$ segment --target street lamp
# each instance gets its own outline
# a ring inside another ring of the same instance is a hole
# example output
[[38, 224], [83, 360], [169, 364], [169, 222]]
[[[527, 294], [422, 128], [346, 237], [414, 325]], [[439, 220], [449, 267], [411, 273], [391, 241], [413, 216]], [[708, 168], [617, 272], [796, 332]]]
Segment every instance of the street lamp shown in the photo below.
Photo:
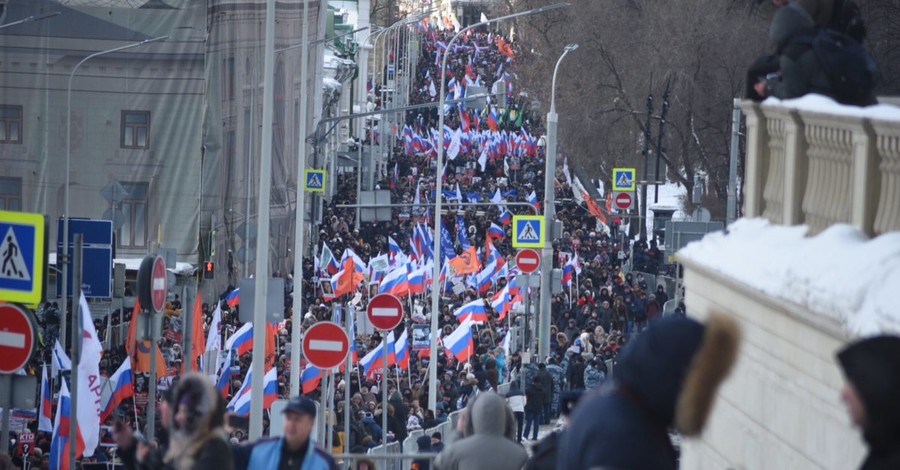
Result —
[[[565, 56], [578, 48], [578, 44], [568, 44], [556, 63], [552, 78], [550, 110], [547, 115], [547, 140], [545, 164], [544, 206], [545, 230], [550, 230], [555, 218], [555, 175], [557, 151], [557, 130], [558, 118], [555, 105], [555, 95], [557, 74], [560, 64]], [[551, 243], [546, 243], [542, 250], [539, 322], [539, 338], [538, 351], [540, 359], [549, 356], [550, 340], [551, 281], [553, 265], [553, 248]]]
[[[67, 105], [66, 154], [66, 164], [64, 194], [64, 208], [62, 252], [57, 254], [57, 262], [61, 264], [62, 272], [62, 305], [61, 332], [66, 332], [66, 322], [68, 287], [68, 247], [69, 229], [70, 173], [71, 151], [71, 95], [72, 83], [75, 73], [81, 65], [89, 60], [99, 56], [132, 48], [168, 39], [168, 36], [161, 36], [91, 54], [78, 62], [69, 74], [67, 92]], [[62, 334], [64, 348], [65, 346], [65, 334]]]
[[[479, 22], [461, 29], [448, 43], [444, 54], [440, 71], [440, 94], [438, 110], [439, 120], [437, 128], [441, 133], [444, 125], [445, 84], [447, 60], [452, 50], [454, 44], [462, 34], [471, 29], [492, 23], [535, 14], [543, 13], [561, 8], [570, 6], [569, 2], [555, 4], [500, 17], [493, 20]], [[441, 264], [442, 199], [444, 145], [437, 145], [438, 149], [436, 165], [436, 189], [434, 223], [434, 244], [433, 248], [434, 258], [433, 283], [440, 278]], [[439, 288], [432, 286], [431, 295], [431, 344], [429, 370], [429, 385], [428, 408], [434, 411], [436, 406], [437, 378], [437, 337], [439, 306]]]
[[42, 14], [32, 15], [27, 17], [10, 23], [0, 25], [0, 29], [3, 29], [21, 24], [45, 19], [59, 15], [62, 12], [56, 11], [49, 11], [51, 12], [40, 13]]

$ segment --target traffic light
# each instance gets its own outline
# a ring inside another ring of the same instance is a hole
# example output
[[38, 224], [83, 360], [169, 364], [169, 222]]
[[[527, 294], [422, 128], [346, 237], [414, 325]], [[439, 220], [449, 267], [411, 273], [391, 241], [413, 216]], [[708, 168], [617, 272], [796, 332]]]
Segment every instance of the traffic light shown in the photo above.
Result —
[[204, 278], [207, 279], [214, 279], [215, 273], [215, 263], [212, 261], [207, 261], [204, 265]]

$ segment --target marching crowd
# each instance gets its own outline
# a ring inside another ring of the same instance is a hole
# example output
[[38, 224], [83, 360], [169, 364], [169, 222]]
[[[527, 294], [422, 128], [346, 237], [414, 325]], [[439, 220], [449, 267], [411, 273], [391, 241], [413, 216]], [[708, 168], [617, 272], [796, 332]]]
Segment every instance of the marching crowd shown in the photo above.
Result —
[[[511, 326], [523, 330], [528, 319], [511, 307], [536, 293], [516, 285], [509, 215], [540, 213], [544, 173], [543, 149], [533, 137], [542, 134], [542, 123], [525, 107], [526, 96], [514, 94], [513, 48], [494, 32], [474, 32], [455, 47], [449, 68], [456, 87], [504, 82], [509, 104], [491, 104], [485, 109], [447, 109], [449, 131], [431, 143], [451, 148], [456, 130], [465, 127], [468, 135], [447, 164], [443, 185], [434, 178], [433, 148], [412, 143], [437, 124], [437, 111], [408, 114], [406, 124], [413, 136], [397, 134], [387, 173], [378, 180], [379, 188], [392, 190], [392, 202], [410, 204], [395, 210], [391, 222], [354, 224], [354, 211], [335, 206], [355, 203], [355, 173], [339, 174], [335, 196], [326, 204], [314, 257], [305, 259], [300, 277], [286, 275], [285, 320], [270, 327], [273, 341], [267, 345], [267, 367], [277, 390], [272, 398], [289, 398], [291, 310], [294, 283], [302, 282], [304, 327], [332, 317], [332, 305], [349, 302], [357, 292], [364, 298], [384, 286], [385, 271], [376, 271], [371, 261], [387, 253], [389, 269], [404, 269], [408, 273], [429, 266], [431, 237], [440, 236], [447, 264], [469, 249], [478, 254], [478, 269], [465, 275], [451, 270], [434, 281], [426, 268], [427, 285], [443, 290], [439, 325], [444, 342], [437, 358], [428, 357], [428, 350], [400, 346], [397, 338], [412, 338], [415, 325], [426, 325], [430, 313], [426, 293], [407, 287], [402, 296], [407, 309], [405, 321], [393, 333], [388, 385], [389, 407], [381, 409], [381, 365], [361, 364], [383, 343], [380, 332], [353, 335], [354, 370], [336, 375], [339, 384], [333, 396], [334, 422], [343, 424], [344, 400], [351, 401], [350, 436], [336, 435], [335, 443], [343, 441], [347, 452], [360, 453], [386, 442], [403, 441], [411, 430], [430, 429], [508, 380], [514, 384], [508, 398], [514, 439], [520, 442], [565, 411], [566, 391], [598, 388], [607, 378], [620, 350], [636, 332], [660, 317], [669, 293], [623, 271], [633, 250], [572, 195], [578, 191], [566, 170], [557, 177], [557, 213], [565, 235], [554, 243], [554, 263], [566, 272], [564, 290], [552, 299], [551, 354], [537, 359], [509, 349]], [[154, 462], [180, 468], [203, 455], [215, 462], [221, 448], [202, 446], [216, 436], [235, 446], [247, 440], [246, 409], [238, 399], [246, 393], [251, 348], [238, 337], [247, 332], [239, 318], [240, 300], [232, 286], [215, 299], [189, 307], [176, 299], [166, 307], [158, 360], [161, 410], [155, 423], [157, 441], [144, 443], [131, 429], [147, 430], [150, 349], [133, 337], [134, 313], [128, 308], [94, 324], [101, 339], [109, 328], [129, 331], [125, 344], [104, 350], [99, 369], [104, 378], [114, 377], [129, 357], [134, 392], [108, 407], [101, 443], [105, 444], [82, 462], [116, 460], [153, 469]], [[215, 382], [214, 395], [181, 370], [186, 361], [197, 361], [193, 351], [181, 351], [182, 331], [200, 313], [201, 342], [217, 343], [219, 363], [207, 365], [203, 371]], [[431, 101], [439, 61], [453, 32], [430, 29], [426, 31], [412, 101]], [[26, 373], [41, 376], [41, 364], [51, 364], [66, 378], [64, 352], [54, 347], [59, 333], [60, 309], [48, 304], [38, 311], [44, 339], [42, 350]], [[352, 294], [330, 299], [321, 282], [343, 274], [330, 272], [329, 263], [345, 268], [361, 259], [362, 282], [354, 281]], [[53, 430], [43, 429], [28, 458], [33, 467], [49, 468]], [[301, 359], [305, 398], [320, 400], [321, 375]], [[438, 361], [437, 410], [428, 410], [428, 364]], [[661, 257], [655, 245], [635, 245], [635, 258], [658, 264]], [[464, 325], [472, 339], [463, 351], [452, 350], [448, 339]], [[497, 423], [485, 423], [475, 407], [468, 423], [476, 433]], [[481, 306], [467, 323], [457, 312], [473, 302]], [[418, 450], [434, 451], [442, 436], [423, 438]], [[428, 202], [444, 197], [448, 214], [434, 214]], [[446, 233], [434, 234], [429, 231], [435, 216], [442, 216]], [[309, 416], [309, 401], [291, 403], [298, 415]], [[381, 429], [381, 413], [388, 413], [388, 429]], [[113, 458], [116, 441], [126, 450]], [[349, 379], [351, 396], [344, 396], [344, 385]], [[486, 205], [466, 206], [466, 202], [491, 202]], [[490, 398], [480, 406], [497, 407]], [[398, 353], [407, 349], [406, 363]]]

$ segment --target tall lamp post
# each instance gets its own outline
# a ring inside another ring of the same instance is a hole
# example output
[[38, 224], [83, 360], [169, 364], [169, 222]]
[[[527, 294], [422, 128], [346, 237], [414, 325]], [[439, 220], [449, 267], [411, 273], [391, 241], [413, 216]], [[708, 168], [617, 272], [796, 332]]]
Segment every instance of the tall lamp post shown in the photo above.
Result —
[[[569, 6], [569, 3], [558, 3], [551, 5], [504, 16], [492, 20], [479, 22], [461, 29], [448, 43], [443, 57], [440, 72], [440, 83], [438, 112], [439, 116], [437, 131], [441, 133], [444, 125], [445, 83], [447, 61], [455, 43], [462, 34], [469, 30], [492, 23], [546, 12]], [[440, 276], [441, 266], [442, 194], [444, 145], [438, 145], [438, 149], [436, 165], [436, 189], [434, 223], [434, 242], [433, 249], [434, 257], [433, 282], [437, 282]], [[431, 293], [431, 341], [430, 348], [428, 408], [435, 411], [437, 392], [437, 352], [439, 304], [439, 294], [440, 288], [432, 286]]]
[[[565, 56], [578, 48], [578, 44], [568, 44], [556, 63], [552, 78], [550, 110], [547, 115], [547, 142], [544, 175], [545, 179], [544, 192], [544, 202], [545, 230], [550, 230], [555, 218], [555, 175], [557, 151], [557, 133], [558, 117], [555, 105], [555, 95], [557, 74], [560, 64]], [[553, 248], [552, 243], [546, 243], [542, 250], [539, 325], [539, 343], [538, 348], [539, 358], [545, 358], [549, 355], [550, 341], [551, 282], [553, 265]]]
[[79, 67], [86, 62], [96, 57], [168, 39], [168, 36], [161, 36], [91, 54], [78, 62], [69, 74], [67, 90], [67, 103], [66, 156], [66, 164], [64, 190], [64, 208], [62, 252], [57, 254], [59, 263], [62, 269], [62, 300], [61, 329], [64, 348], [66, 339], [65, 331], [67, 327], [66, 323], [68, 288], [68, 250], [70, 207], [70, 173], [71, 151], [71, 95], [73, 78]]

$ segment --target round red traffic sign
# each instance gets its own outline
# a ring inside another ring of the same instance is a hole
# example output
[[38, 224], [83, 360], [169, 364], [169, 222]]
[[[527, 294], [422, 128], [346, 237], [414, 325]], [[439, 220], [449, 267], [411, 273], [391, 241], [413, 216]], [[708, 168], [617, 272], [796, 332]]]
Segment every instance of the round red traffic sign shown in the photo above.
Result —
[[633, 198], [632, 193], [622, 192], [615, 195], [614, 201], [616, 208], [622, 210], [626, 210], [631, 208], [633, 203]]
[[528, 274], [536, 272], [540, 266], [540, 255], [534, 250], [528, 249], [518, 251], [516, 258], [516, 263], [521, 273]]
[[31, 358], [35, 348], [36, 328], [31, 314], [19, 306], [11, 304], [0, 304], [0, 374], [12, 374], [24, 367]]
[[376, 328], [385, 331], [392, 330], [398, 326], [402, 320], [403, 310], [401, 301], [396, 297], [390, 294], [379, 294], [372, 298], [369, 302], [367, 309], [367, 316], [372, 325]]
[[165, 307], [168, 289], [167, 282], [167, 274], [165, 262], [162, 258], [157, 256], [154, 260], [151, 277], [151, 287], [152, 307], [158, 312], [163, 311]]
[[342, 327], [333, 322], [318, 322], [310, 327], [305, 333], [302, 344], [304, 357], [313, 365], [321, 369], [330, 369], [338, 366], [344, 362], [349, 351], [349, 337]]

